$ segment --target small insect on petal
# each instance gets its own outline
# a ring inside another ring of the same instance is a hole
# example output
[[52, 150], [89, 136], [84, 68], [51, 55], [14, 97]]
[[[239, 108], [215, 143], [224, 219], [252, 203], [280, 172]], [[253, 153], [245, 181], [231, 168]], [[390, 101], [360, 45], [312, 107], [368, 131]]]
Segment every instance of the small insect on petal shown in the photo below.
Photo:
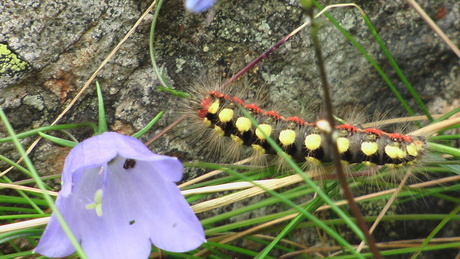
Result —
[[214, 5], [217, 0], [186, 0], [185, 3], [185, 8], [190, 12], [203, 12], [210, 8], [213, 4]]
[[136, 160], [132, 159], [126, 159], [124, 164], [123, 167], [125, 169], [127, 169], [134, 168], [136, 164]]

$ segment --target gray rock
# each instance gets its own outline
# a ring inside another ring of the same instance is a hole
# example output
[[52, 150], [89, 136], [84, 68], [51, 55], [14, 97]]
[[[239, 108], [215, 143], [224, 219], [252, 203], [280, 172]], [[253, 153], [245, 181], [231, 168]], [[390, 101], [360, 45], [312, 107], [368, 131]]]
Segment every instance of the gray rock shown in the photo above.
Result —
[[[145, 1], [79, 1], [75, 0], [57, 1], [19, 1], [7, 0], [0, 3], [0, 103], [18, 132], [50, 124], [70, 102], [103, 60], [128, 31], [148, 5]], [[207, 78], [228, 78], [302, 23], [304, 18], [296, 0], [240, 1], [222, 0], [213, 17], [208, 17], [209, 13], [192, 15], [185, 12], [182, 1], [173, 0], [164, 3], [157, 25], [155, 46], [157, 63], [164, 68], [169, 81], [177, 90], [190, 91], [190, 81]], [[366, 13], [401, 69], [422, 99], [433, 112], [445, 112], [460, 100], [459, 59], [447, 46], [404, 1], [356, 1]], [[155, 90], [159, 84], [151, 66], [148, 47], [151, 16], [148, 17], [99, 74], [97, 79], [103, 88], [108, 123], [112, 129], [128, 135], [142, 128], [162, 109], [166, 112], [164, 118], [142, 140], [153, 136], [180, 115], [176, 108], [185, 100]], [[341, 114], [367, 109], [365, 113], [372, 114], [381, 107], [391, 107], [394, 114], [402, 113], [401, 106], [382, 78], [351, 43], [323, 16], [317, 20], [321, 27], [319, 35], [335, 109]], [[252, 84], [248, 90], [254, 92], [264, 89], [267, 101], [295, 113], [307, 106], [319, 107], [323, 102], [318, 69], [308, 30], [304, 30], [249, 71], [245, 77]], [[342, 8], [330, 11], [331, 15], [358, 41], [375, 60], [414, 110], [420, 111], [392, 68], [356, 9]], [[418, 2], [456, 45], [460, 46], [460, 5], [457, 0], [419, 0]], [[185, 123], [181, 128], [168, 133], [150, 147], [155, 151], [178, 156], [184, 161], [207, 157], [202, 148], [194, 146], [181, 134], [190, 130]], [[59, 123], [97, 122], [97, 100], [93, 84]], [[57, 155], [52, 144], [42, 141], [38, 152], [33, 155], [40, 175], [57, 174], [64, 157]], [[91, 135], [90, 129], [72, 131], [80, 140]], [[3, 155], [12, 151], [11, 146], [1, 144], [0, 151]], [[190, 178], [197, 172], [190, 172]]]

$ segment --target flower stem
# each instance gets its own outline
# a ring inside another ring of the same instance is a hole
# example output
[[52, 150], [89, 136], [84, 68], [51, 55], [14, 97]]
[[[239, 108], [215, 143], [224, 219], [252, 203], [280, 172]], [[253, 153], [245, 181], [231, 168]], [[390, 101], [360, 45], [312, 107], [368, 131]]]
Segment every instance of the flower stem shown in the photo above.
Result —
[[318, 38], [319, 25], [315, 22], [313, 12], [313, 5], [303, 4], [304, 8], [310, 6], [304, 10], [307, 15], [311, 20], [311, 36], [318, 64], [324, 94], [326, 113], [326, 120], [329, 124], [328, 129], [324, 131], [326, 139], [331, 150], [335, 168], [343, 193], [348, 202], [351, 211], [356, 218], [356, 223], [365, 236], [374, 258], [382, 258], [380, 253], [376, 245], [373, 237], [370, 233], [358, 206], [355, 201], [347, 182], [347, 177], [343, 169], [341, 161], [335, 134], [335, 123], [334, 119], [331, 99], [329, 90], [329, 86], [323, 60], [322, 53]]

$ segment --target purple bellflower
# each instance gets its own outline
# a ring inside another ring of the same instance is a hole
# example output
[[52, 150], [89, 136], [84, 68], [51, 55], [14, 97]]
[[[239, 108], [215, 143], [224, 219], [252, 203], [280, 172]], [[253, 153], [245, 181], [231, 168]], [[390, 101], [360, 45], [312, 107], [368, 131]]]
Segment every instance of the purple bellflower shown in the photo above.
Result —
[[213, 4], [214, 5], [217, 0], [185, 0], [185, 8], [190, 12], [203, 12], [210, 8]]
[[[186, 252], [196, 248], [206, 241], [203, 228], [196, 216], [174, 182], [181, 181], [184, 168], [177, 158], [154, 154], [141, 142], [135, 138], [112, 132], [107, 132], [88, 139], [75, 146], [66, 158], [62, 175], [63, 186], [56, 200], [56, 205], [89, 258], [93, 259], [106, 258], [148, 258], [152, 243], [158, 248], [173, 252]], [[72, 254], [75, 250], [53, 213], [35, 252], [50, 257], [62, 257]]]

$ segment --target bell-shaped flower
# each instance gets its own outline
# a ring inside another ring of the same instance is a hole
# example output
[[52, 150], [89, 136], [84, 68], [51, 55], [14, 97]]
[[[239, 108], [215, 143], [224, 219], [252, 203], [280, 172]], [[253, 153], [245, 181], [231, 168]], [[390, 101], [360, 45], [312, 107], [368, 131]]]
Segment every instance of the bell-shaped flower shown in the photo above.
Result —
[[[152, 153], [144, 144], [135, 138], [112, 132], [107, 132], [83, 141], [72, 149], [65, 161], [62, 177], [63, 186], [56, 200], [56, 205], [76, 238], [89, 258], [93, 259], [104, 258], [148, 258], [152, 243], [158, 248], [173, 252], [185, 252], [197, 248], [205, 241], [204, 229], [174, 182], [181, 181], [184, 166], [175, 158]], [[34, 252], [50, 257], [64, 257], [76, 251], [53, 213], [41, 239]]]
[[190, 12], [203, 12], [210, 8], [213, 4], [214, 5], [217, 0], [185, 0], [185, 8]]

